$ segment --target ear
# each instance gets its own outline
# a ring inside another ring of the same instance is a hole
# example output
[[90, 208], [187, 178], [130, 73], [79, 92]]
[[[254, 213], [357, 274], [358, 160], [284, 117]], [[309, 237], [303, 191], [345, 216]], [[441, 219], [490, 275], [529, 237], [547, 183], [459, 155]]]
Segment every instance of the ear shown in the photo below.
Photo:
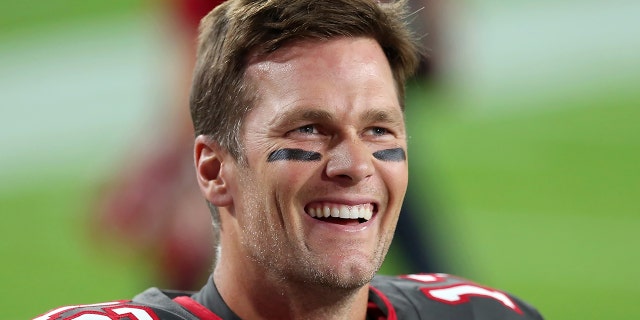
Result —
[[197, 179], [200, 189], [207, 200], [217, 207], [224, 207], [229, 206], [233, 203], [233, 199], [229, 190], [225, 175], [223, 173], [223, 166], [229, 165], [230, 159], [229, 153], [217, 143], [213, 141], [204, 135], [200, 135], [195, 139], [194, 148], [194, 156]]

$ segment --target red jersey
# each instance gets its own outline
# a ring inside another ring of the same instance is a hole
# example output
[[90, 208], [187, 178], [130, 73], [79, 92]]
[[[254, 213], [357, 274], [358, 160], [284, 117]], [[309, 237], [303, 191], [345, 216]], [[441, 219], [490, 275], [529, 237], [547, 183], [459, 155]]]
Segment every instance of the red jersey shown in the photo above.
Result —
[[[539, 320], [543, 319], [536, 309], [510, 294], [471, 282], [464, 279], [445, 274], [417, 274], [396, 277], [386, 276], [376, 276], [370, 284], [367, 319], [385, 320], [440, 320], [445, 319], [468, 320]], [[201, 291], [193, 293], [174, 291], [163, 291], [156, 288], [149, 289], [130, 300], [58, 308], [36, 318], [34, 320], [152, 320], [235, 320], [240, 319], [226, 304], [218, 292], [211, 278]]]

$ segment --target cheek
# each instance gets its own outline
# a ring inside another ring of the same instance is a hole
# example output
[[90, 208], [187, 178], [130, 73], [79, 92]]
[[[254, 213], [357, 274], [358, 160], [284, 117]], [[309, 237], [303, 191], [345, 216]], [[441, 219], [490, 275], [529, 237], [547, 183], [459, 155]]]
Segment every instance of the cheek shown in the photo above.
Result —
[[405, 160], [402, 162], [388, 162], [379, 164], [380, 172], [390, 193], [400, 194], [400, 197], [403, 198], [407, 188], [408, 182], [408, 166]]
[[301, 161], [288, 161], [286, 160], [282, 161], [264, 162], [263, 172], [258, 183], [262, 189], [261, 192], [267, 193], [267, 197], [273, 197], [267, 200], [271, 201], [275, 198], [278, 202], [284, 200], [283, 197], [289, 197], [300, 189], [310, 178], [317, 166], [318, 162], [313, 161], [309, 162]]
[[318, 168], [318, 163], [306, 162], [281, 162], [272, 167], [271, 177], [273, 180], [278, 182], [278, 188], [282, 190], [287, 190], [294, 189], [307, 182], [311, 178]]
[[261, 193], [264, 190], [258, 177], [252, 174], [249, 170], [246, 170], [238, 175], [237, 183], [235, 193], [241, 195], [239, 198], [240, 202], [235, 205], [240, 208], [240, 212], [247, 212], [251, 213], [256, 212], [261, 212], [260, 204], [262, 202], [263, 197]]

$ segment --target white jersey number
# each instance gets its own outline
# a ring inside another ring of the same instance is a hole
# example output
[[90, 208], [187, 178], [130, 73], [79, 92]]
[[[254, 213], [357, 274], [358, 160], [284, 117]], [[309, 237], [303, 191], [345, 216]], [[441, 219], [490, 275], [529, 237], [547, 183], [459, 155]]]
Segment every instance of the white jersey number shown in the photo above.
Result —
[[495, 299], [505, 306], [519, 313], [522, 313], [518, 306], [505, 294], [501, 292], [473, 284], [458, 284], [447, 287], [433, 288], [425, 288], [421, 289], [426, 296], [434, 300], [449, 304], [459, 304], [469, 302], [469, 297], [476, 296]]
[[87, 305], [68, 306], [59, 308], [51, 311], [41, 316], [34, 319], [35, 320], [47, 320], [56, 319], [62, 314], [74, 309], [96, 307], [101, 307], [102, 311], [96, 310], [83, 310], [69, 316], [62, 318], [64, 320], [115, 320], [124, 318], [125, 316], [132, 320], [159, 320], [156, 314], [150, 309], [142, 306], [128, 305], [124, 306], [117, 302], [112, 302], [108, 303], [104, 303]]
[[[444, 303], [452, 305], [465, 303], [469, 302], [470, 297], [475, 296], [495, 299], [505, 306], [513, 310], [518, 313], [522, 314], [522, 310], [516, 305], [510, 297], [503, 293], [493, 289], [480, 286], [471, 282], [464, 282], [451, 285], [445, 285], [434, 287], [426, 287], [419, 289], [429, 298]], [[432, 284], [441, 282], [445, 282], [448, 275], [444, 274], [410, 274], [402, 277], [414, 281], [428, 283]]]

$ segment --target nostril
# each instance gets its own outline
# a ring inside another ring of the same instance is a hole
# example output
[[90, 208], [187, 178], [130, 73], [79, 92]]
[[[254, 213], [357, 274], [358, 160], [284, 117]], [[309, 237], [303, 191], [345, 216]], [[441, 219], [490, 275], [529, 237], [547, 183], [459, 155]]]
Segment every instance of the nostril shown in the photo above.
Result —
[[368, 153], [366, 156], [360, 153], [348, 152], [344, 152], [339, 154], [334, 154], [330, 156], [327, 163], [326, 172], [329, 177], [343, 180], [354, 181], [359, 181], [373, 175], [373, 169], [372, 154]]

